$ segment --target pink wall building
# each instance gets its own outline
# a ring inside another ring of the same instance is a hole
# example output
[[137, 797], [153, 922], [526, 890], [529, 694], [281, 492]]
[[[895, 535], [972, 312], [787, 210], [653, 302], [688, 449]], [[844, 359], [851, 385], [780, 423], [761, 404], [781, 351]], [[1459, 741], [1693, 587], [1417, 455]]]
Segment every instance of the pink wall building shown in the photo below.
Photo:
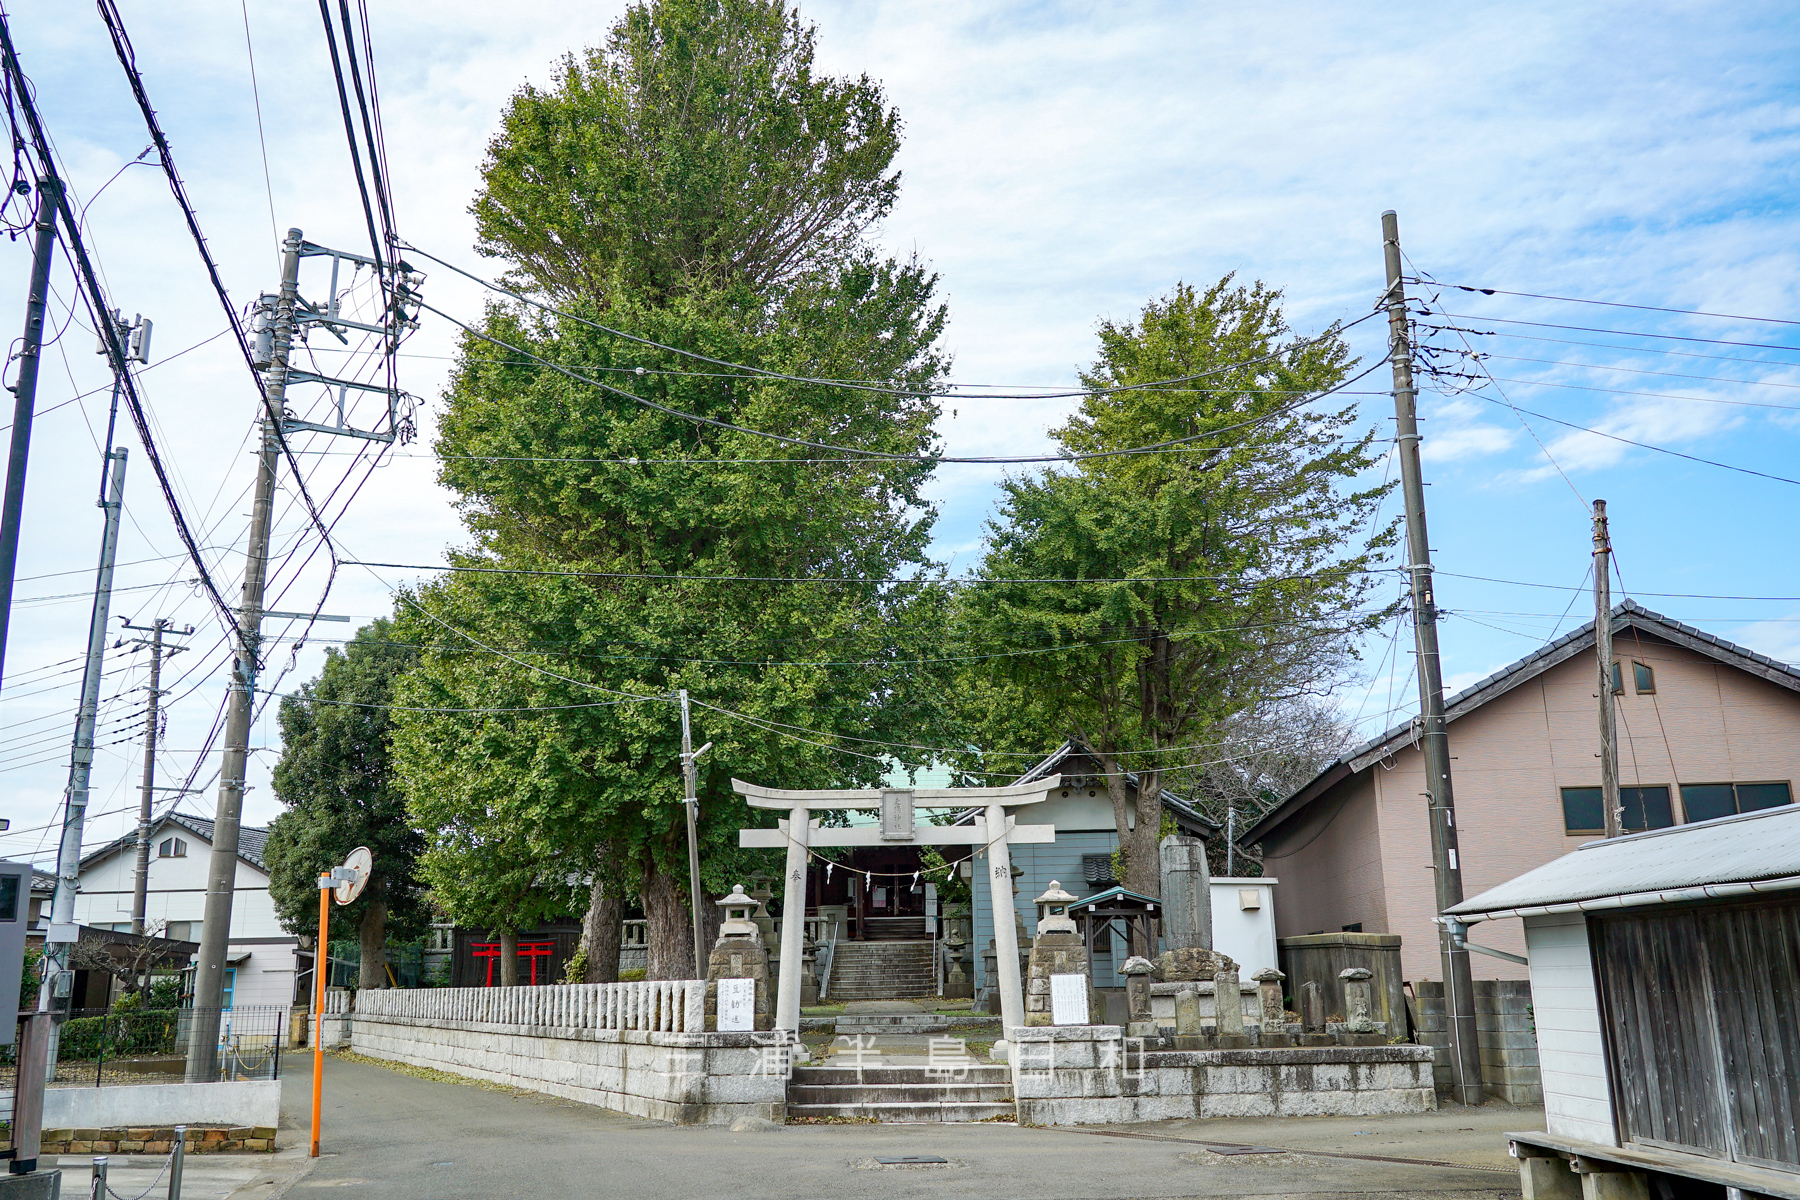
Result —
[[[1620, 777], [1628, 831], [1687, 823], [1790, 803], [1800, 768], [1800, 671], [1626, 601], [1613, 614]], [[1591, 622], [1449, 699], [1447, 710], [1465, 895], [1476, 895], [1600, 836], [1595, 634]], [[1282, 937], [1345, 930], [1401, 934], [1403, 973], [1408, 980], [1440, 980], [1432, 859], [1417, 725], [1408, 722], [1349, 752], [1241, 836], [1241, 845], [1262, 844], [1266, 872], [1282, 879], [1276, 929]], [[1518, 920], [1484, 924], [1478, 941], [1520, 955], [1526, 948]], [[1476, 978], [1522, 978], [1525, 968], [1480, 954], [1470, 956]]]

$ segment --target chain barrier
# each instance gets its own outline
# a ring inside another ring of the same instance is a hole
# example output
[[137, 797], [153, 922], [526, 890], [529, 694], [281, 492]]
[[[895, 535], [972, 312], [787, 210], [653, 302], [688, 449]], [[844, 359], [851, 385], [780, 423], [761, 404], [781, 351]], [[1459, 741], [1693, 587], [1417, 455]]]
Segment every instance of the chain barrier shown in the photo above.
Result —
[[90, 1200], [146, 1200], [161, 1182], [166, 1173], [170, 1178], [167, 1200], [180, 1200], [182, 1165], [185, 1153], [186, 1126], [177, 1126], [174, 1130], [176, 1139], [157, 1174], [143, 1191], [133, 1196], [126, 1196], [112, 1189], [108, 1181], [109, 1158], [105, 1156], [96, 1156], [93, 1160]]

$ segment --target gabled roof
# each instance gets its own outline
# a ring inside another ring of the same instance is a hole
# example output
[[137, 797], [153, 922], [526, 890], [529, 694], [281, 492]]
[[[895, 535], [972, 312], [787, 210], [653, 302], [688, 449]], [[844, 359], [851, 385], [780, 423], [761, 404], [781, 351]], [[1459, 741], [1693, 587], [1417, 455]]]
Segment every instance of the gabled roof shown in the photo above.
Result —
[[1070, 910], [1092, 907], [1105, 903], [1120, 901], [1160, 909], [1161, 903], [1159, 899], [1142, 895], [1128, 890], [1122, 886], [1114, 887], [1082, 899], [1067, 906]]
[[[171, 811], [152, 825], [151, 840], [171, 824], [183, 828], [211, 844], [215, 825], [214, 819]], [[238, 856], [253, 867], [266, 872], [263, 856], [268, 830], [260, 827], [240, 826]], [[136, 835], [134, 831], [84, 856], [81, 862], [82, 869], [120, 850], [135, 847]]]
[[1789, 805], [1584, 844], [1573, 852], [1538, 867], [1447, 910], [1454, 915], [1479, 919], [1672, 902], [1800, 888], [1800, 806]]
[[[1053, 774], [1061, 773], [1062, 765], [1074, 756], [1084, 755], [1098, 761], [1099, 756], [1085, 744], [1072, 738], [1065, 741], [1060, 747], [1016, 779], [1014, 783], [1026, 783]], [[1178, 822], [1185, 824], [1207, 839], [1220, 829], [1220, 823], [1201, 812], [1187, 801], [1164, 788], [1161, 794], [1162, 804], [1175, 815]], [[1138, 784], [1138, 773], [1127, 771], [1124, 776], [1134, 789]]]
[[[1645, 608], [1628, 599], [1612, 609], [1612, 624], [1615, 640], [1622, 630], [1633, 629], [1738, 669], [1795, 692], [1800, 692], [1800, 670]], [[1239, 836], [1237, 844], [1248, 847], [1260, 841], [1297, 816], [1336, 785], [1418, 740], [1419, 726], [1416, 716], [1349, 750]], [[1591, 620], [1446, 699], [1446, 721], [1452, 723], [1489, 702], [1594, 647], [1595, 623]]]

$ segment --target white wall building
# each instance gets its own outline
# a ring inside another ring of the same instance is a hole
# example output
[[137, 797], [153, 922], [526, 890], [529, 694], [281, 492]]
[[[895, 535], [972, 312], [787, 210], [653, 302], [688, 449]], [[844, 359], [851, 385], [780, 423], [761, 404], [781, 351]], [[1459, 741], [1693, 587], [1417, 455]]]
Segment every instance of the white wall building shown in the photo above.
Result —
[[[261, 860], [267, 829], [241, 827], [224, 1000], [226, 1007], [291, 1004], [295, 993], [297, 939], [282, 928], [269, 892], [269, 877]], [[172, 939], [197, 942], [202, 934], [213, 820], [174, 812], [152, 826], [145, 931]], [[136, 847], [134, 832], [83, 858], [75, 913], [76, 923], [96, 928], [129, 931], [131, 927]]]
[[1241, 980], [1249, 980], [1258, 970], [1279, 968], [1274, 906], [1274, 892], [1278, 879], [1271, 877], [1236, 878], [1216, 876], [1210, 880], [1213, 948], [1238, 962]]

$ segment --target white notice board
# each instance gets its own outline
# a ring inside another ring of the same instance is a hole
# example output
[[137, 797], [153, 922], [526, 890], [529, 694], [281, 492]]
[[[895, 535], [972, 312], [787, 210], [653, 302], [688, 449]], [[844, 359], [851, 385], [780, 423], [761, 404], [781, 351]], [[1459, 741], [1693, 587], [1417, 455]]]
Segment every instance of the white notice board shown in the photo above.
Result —
[[1052, 1024], [1057, 1025], [1089, 1025], [1089, 994], [1086, 974], [1053, 974], [1049, 976], [1052, 1014]]
[[753, 1031], [755, 1027], [755, 980], [747, 978], [723, 978], [717, 981], [717, 1030], [721, 1032], [734, 1031]]

